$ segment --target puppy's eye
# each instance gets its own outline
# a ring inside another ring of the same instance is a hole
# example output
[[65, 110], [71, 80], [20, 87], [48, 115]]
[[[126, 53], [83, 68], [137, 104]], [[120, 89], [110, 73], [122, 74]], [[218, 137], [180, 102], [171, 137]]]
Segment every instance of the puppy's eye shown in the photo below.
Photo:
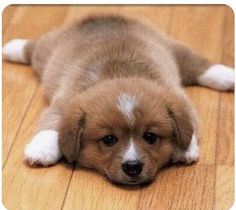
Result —
[[111, 146], [115, 144], [115, 142], [116, 144], [118, 140], [117, 139], [114, 135], [108, 135], [104, 137], [103, 136], [102, 140], [106, 146]]
[[144, 132], [143, 137], [144, 140], [149, 144], [154, 144], [158, 138], [158, 135], [154, 134], [156, 133], [148, 132]]

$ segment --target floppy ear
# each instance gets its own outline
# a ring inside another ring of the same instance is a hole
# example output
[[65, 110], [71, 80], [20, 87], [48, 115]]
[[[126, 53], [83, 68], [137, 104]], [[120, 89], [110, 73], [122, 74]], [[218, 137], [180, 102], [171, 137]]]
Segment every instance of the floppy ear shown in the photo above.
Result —
[[62, 118], [59, 135], [59, 142], [60, 148], [63, 154], [69, 162], [75, 161], [79, 153], [80, 145], [80, 141], [82, 136], [84, 124], [85, 119], [83, 111], [79, 108], [76, 108], [76, 110], [68, 110], [67, 112]]
[[182, 100], [178, 100], [169, 101], [168, 105], [167, 106], [168, 113], [171, 118], [172, 122], [172, 125], [174, 129], [174, 136], [176, 139], [179, 146], [185, 150], [187, 149], [191, 141], [193, 135], [194, 129], [195, 120], [194, 116], [194, 112], [191, 108], [191, 107], [188, 103], [188, 101], [185, 101], [185, 98], [182, 98]]

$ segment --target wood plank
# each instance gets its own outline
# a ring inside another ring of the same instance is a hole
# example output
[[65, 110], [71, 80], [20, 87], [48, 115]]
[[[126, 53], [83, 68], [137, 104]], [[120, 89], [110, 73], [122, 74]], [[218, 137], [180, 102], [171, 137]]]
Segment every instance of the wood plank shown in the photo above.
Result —
[[137, 205], [140, 194], [139, 187], [131, 188], [133, 187], [120, 187], [116, 185], [113, 185], [108, 181], [100, 175], [93, 172], [89, 170], [81, 169], [79, 168], [78, 170], [74, 171], [73, 178], [72, 178], [63, 209], [67, 210], [68, 209], [78, 209], [89, 210], [93, 209], [100, 210], [111, 210], [109, 209], [122, 210], [126, 209], [129, 210], [135, 210], [138, 208]]
[[[217, 143], [217, 147], [216, 151], [217, 155], [216, 157], [217, 165], [232, 165], [233, 167], [234, 161], [234, 105], [234, 93], [221, 93], [220, 98], [220, 111], [218, 123]], [[225, 8], [225, 12], [224, 27], [222, 31], [223, 40], [223, 44], [222, 49], [224, 49], [222, 55], [222, 63], [230, 66], [234, 66], [234, 16], [233, 12], [230, 8], [226, 6]]]
[[[3, 95], [5, 96], [3, 105], [5, 117], [3, 131], [4, 141], [12, 142], [10, 155], [3, 170], [3, 201], [5, 206], [9, 209], [52, 209], [60, 209], [62, 205], [65, 193], [69, 182], [72, 171], [70, 168], [61, 164], [55, 167], [47, 168], [41, 168], [33, 169], [26, 166], [23, 161], [23, 150], [26, 144], [35, 131], [40, 113], [45, 105], [45, 101], [41, 90], [38, 86], [36, 76], [30, 68], [22, 65], [10, 64], [5, 65], [9, 68], [16, 68], [13, 75], [11, 69], [5, 69], [5, 80]], [[32, 7], [27, 6], [18, 8], [17, 13], [12, 19], [12, 28], [8, 29], [5, 35], [5, 40], [17, 37], [21, 37], [34, 38], [54, 27], [59, 24], [64, 18], [67, 8], [62, 6], [58, 9], [51, 7]], [[3, 143], [3, 149], [10, 151]], [[58, 188], [54, 186], [60, 187], [60, 196], [58, 193]], [[33, 23], [38, 21], [38, 25]], [[11, 127], [11, 132], [8, 131]], [[24, 78], [21, 77], [23, 73]]]
[[223, 210], [230, 209], [234, 202], [234, 193], [235, 195], [234, 188], [234, 175], [235, 177], [234, 171], [234, 167], [232, 166], [217, 166], [216, 181], [216, 189], [215, 208], [213, 209], [218, 210]]
[[[171, 35], [177, 39], [186, 43], [201, 55], [219, 63], [221, 62], [222, 50], [222, 37], [221, 33], [224, 22], [224, 7], [216, 6], [196, 6], [192, 7], [184, 6], [177, 6], [175, 11]], [[201, 135], [200, 144], [200, 159], [199, 164], [215, 164], [215, 156], [216, 138], [218, 117], [219, 105], [219, 92], [205, 88], [189, 87], [191, 88], [187, 88], [187, 92], [193, 104], [197, 111], [200, 121], [200, 131]], [[192, 21], [185, 21], [190, 20]]]
[[7, 29], [6, 28], [10, 26], [10, 23], [11, 19], [14, 15], [17, 9], [17, 7], [11, 6], [6, 6], [8, 7], [4, 8], [2, 15], [2, 17], [5, 17], [2, 20], [2, 30], [3, 32]]
[[217, 141], [216, 156], [216, 164], [219, 165], [229, 165], [233, 166], [234, 164], [234, 112], [234, 95], [231, 93], [221, 93], [220, 102], [220, 107], [218, 123]]
[[217, 129], [218, 118], [219, 106], [219, 93], [213, 90], [208, 90], [204, 88], [194, 87], [188, 87], [187, 89], [187, 93], [190, 98], [191, 101], [197, 112], [197, 114], [199, 121], [200, 139], [199, 137], [200, 153], [200, 158], [198, 164], [214, 164], [215, 162], [216, 156], [215, 158], [216, 153], [215, 151], [216, 147]]
[[184, 42], [187, 45], [194, 49], [196, 52], [214, 62], [220, 62], [222, 54], [222, 45], [218, 42], [222, 41], [222, 37], [221, 33], [224, 22], [224, 6], [206, 6], [200, 5], [190, 6], [184, 5], [186, 6], [176, 6], [173, 22], [173, 26], [172, 30], [171, 35], [179, 40]]
[[15, 12], [13, 18], [12, 16], [11, 23], [10, 32], [6, 33], [3, 40], [4, 43], [8, 40], [16, 37], [21, 38], [26, 38], [32, 39], [40, 37], [41, 35], [50, 30], [57, 27], [61, 24], [64, 19], [67, 12], [67, 6], [21, 6], [17, 5], [19, 6], [13, 6], [19, 9]]
[[33, 209], [37, 210], [48, 209], [61, 209], [64, 197], [73, 171], [71, 167], [67, 164], [66, 165], [62, 163], [52, 167], [46, 168], [29, 168], [23, 161], [23, 153], [25, 146], [29, 141], [33, 135], [38, 123], [38, 120], [43, 108], [45, 107], [45, 102], [43, 99], [43, 92], [41, 88], [39, 88], [36, 93], [29, 108], [18, 134], [15, 144], [13, 146], [11, 153], [3, 171], [3, 204], [9, 209]]
[[151, 25], [151, 27], [164, 32], [169, 32], [172, 19], [171, 17], [175, 8], [172, 6], [160, 6], [162, 5], [156, 6], [143, 6], [137, 5], [139, 6], [125, 6], [121, 9], [119, 10], [121, 15], [127, 16], [136, 20], [138, 20], [147, 24]]
[[[35, 91], [38, 85], [36, 74], [33, 72], [29, 66], [3, 62], [3, 118], [5, 119], [3, 123], [3, 161], [4, 165], [12, 145], [14, 141], [23, 118]], [[14, 16], [11, 18], [10, 25], [3, 33], [3, 43], [11, 39], [20, 37], [25, 38], [35, 38], [40, 36], [40, 35], [56, 25], [60, 24], [63, 19], [65, 15], [62, 11], [66, 12], [66, 7], [60, 7], [60, 9], [53, 9], [53, 7], [35, 6], [36, 7], [28, 6], [15, 6], [8, 9], [17, 8], [14, 13]], [[6, 16], [8, 8], [7, 8], [3, 15], [3, 21], [7, 18]]]
[[28, 67], [21, 65], [12, 64], [4, 63], [3, 66], [3, 120], [4, 118], [3, 125], [3, 143], [2, 141], [3, 149], [3, 165], [6, 161], [12, 146], [14, 143], [17, 134], [20, 127], [25, 114], [29, 106], [32, 97], [37, 86], [36, 77], [35, 73]]
[[224, 22], [224, 26], [222, 30], [223, 36], [223, 40], [224, 46], [222, 46], [224, 50], [223, 53], [222, 58], [223, 56], [222, 61], [223, 63], [232, 67], [234, 66], [234, 13], [232, 9], [230, 7], [226, 6], [224, 8], [225, 15]]
[[199, 210], [213, 209], [214, 201], [214, 185], [215, 167], [209, 165], [207, 166], [195, 164], [197, 165], [188, 166], [184, 167], [183, 166], [179, 167], [179, 166], [168, 168], [160, 172], [158, 176], [156, 181], [147, 188], [142, 189], [142, 196], [140, 196], [140, 201], [138, 205], [138, 210], [157, 210], [175, 210], [179, 209], [184, 210], [194, 209]]

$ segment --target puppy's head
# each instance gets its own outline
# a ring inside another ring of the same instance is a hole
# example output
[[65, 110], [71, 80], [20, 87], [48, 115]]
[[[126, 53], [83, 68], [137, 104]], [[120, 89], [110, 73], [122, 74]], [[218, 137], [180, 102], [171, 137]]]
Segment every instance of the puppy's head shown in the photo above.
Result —
[[60, 147], [65, 157], [70, 161], [77, 160], [82, 166], [95, 169], [105, 175], [113, 182], [128, 184], [139, 184], [153, 180], [158, 170], [169, 161], [176, 147], [186, 149], [189, 145], [193, 132], [193, 123], [191, 120], [191, 113], [183, 98], [167, 89], [163, 89], [149, 82], [139, 79], [134, 79], [106, 81], [83, 93], [70, 99], [63, 109], [60, 133]]

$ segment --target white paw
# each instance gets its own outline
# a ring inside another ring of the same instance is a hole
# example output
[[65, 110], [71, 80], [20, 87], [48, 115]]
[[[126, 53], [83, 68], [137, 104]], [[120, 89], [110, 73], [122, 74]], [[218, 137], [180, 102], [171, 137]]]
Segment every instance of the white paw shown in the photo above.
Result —
[[194, 162], [198, 161], [199, 155], [199, 148], [196, 136], [194, 135], [193, 134], [191, 141], [191, 142], [187, 150], [184, 155], [185, 162], [188, 164], [192, 164], [190, 163]]
[[206, 86], [217, 90], [225, 91], [230, 90], [234, 90], [235, 78], [235, 74], [233, 69], [226, 66], [224, 65], [219, 64], [211, 66], [206, 72], [199, 76], [198, 80], [200, 85]]
[[41, 165], [46, 166], [55, 164], [62, 157], [62, 153], [61, 153], [58, 140], [58, 132], [54, 130], [43, 130], [36, 134], [31, 141], [26, 147], [24, 151], [24, 158], [26, 162], [30, 165]]
[[26, 63], [27, 61], [25, 55], [24, 47], [28, 42], [28, 40], [20, 39], [15, 39], [8, 42], [8, 43], [4, 45], [3, 50], [3, 55], [5, 59], [11, 61], [15, 62]]
[[193, 162], [197, 162], [199, 158], [199, 148], [196, 136], [193, 134], [190, 144], [187, 150], [184, 151], [177, 148], [174, 154], [173, 155], [172, 160], [174, 163], [179, 162], [183, 162], [187, 164], [191, 164]]

